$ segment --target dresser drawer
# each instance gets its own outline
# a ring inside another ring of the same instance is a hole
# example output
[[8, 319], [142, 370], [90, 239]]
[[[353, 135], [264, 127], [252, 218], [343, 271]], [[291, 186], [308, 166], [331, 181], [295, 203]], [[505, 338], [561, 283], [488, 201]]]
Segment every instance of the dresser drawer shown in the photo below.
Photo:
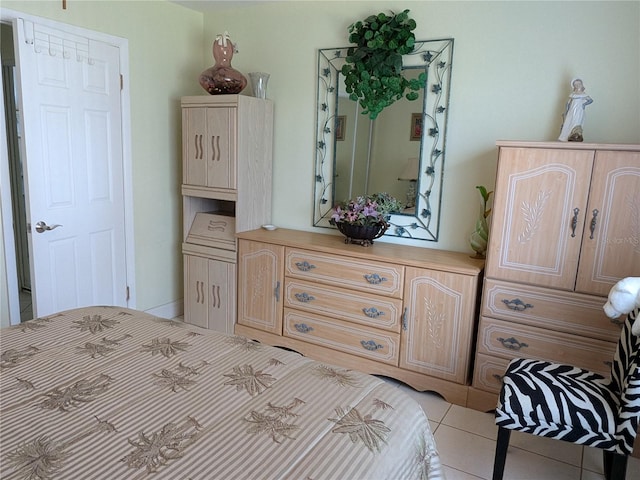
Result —
[[347, 353], [369, 358], [381, 362], [397, 366], [398, 362], [399, 334], [387, 332], [313, 314], [286, 308], [284, 312], [284, 335], [310, 343]]
[[620, 325], [605, 316], [602, 307], [607, 299], [568, 292], [555, 291], [537, 287], [523, 286], [516, 284], [487, 279], [484, 288], [482, 315], [489, 317], [506, 320], [515, 320], [521, 323], [565, 332], [608, 341], [617, 342], [620, 334]]
[[506, 370], [508, 365], [511, 360], [480, 354], [476, 355], [473, 379], [473, 387], [490, 392], [499, 393], [502, 386], [502, 378]]
[[358, 292], [295, 279], [286, 279], [285, 284], [285, 306], [360, 324], [400, 333], [400, 321], [402, 313], [402, 300]]
[[361, 261], [337, 255], [323, 254], [318, 254], [308, 251], [288, 248], [286, 254], [285, 275], [292, 277], [306, 279], [340, 287], [353, 289], [359, 292], [367, 292], [381, 294], [401, 299], [403, 289], [404, 267], [397, 265], [380, 262], [371, 262]]
[[533, 358], [577, 366], [609, 377], [611, 364], [617, 343], [582, 337], [560, 332], [481, 317], [478, 339], [478, 353], [493, 355], [507, 359], [518, 358]]

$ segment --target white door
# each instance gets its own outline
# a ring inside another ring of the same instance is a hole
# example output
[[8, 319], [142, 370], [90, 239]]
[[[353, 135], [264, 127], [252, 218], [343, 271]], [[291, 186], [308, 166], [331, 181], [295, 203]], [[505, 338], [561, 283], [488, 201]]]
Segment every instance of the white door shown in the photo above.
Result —
[[119, 49], [114, 46], [18, 18], [13, 25], [17, 59], [18, 95], [24, 125], [22, 147], [26, 184], [27, 221], [30, 225], [29, 240], [34, 316], [44, 316], [57, 311], [88, 305], [127, 305], [127, 275], [125, 251], [124, 192], [120, 84]]

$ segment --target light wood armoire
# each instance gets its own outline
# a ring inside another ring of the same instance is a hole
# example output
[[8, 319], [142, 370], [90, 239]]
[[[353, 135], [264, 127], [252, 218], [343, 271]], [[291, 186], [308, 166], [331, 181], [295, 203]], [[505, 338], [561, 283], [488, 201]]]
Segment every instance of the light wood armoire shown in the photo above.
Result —
[[498, 142], [499, 156], [472, 387], [469, 393], [469, 406], [483, 411], [494, 409], [503, 374], [510, 359], [520, 357], [535, 358], [576, 365], [608, 376], [610, 365], [619, 335], [619, 321], [607, 318], [602, 309], [610, 288], [621, 278], [640, 275], [640, 145], [620, 145], [549, 142]]
[[183, 200], [184, 320], [189, 323], [232, 334], [236, 316], [236, 233], [260, 227], [271, 220], [273, 106], [272, 101], [239, 95], [185, 96], [181, 99], [182, 112], [183, 174], [182, 192]]

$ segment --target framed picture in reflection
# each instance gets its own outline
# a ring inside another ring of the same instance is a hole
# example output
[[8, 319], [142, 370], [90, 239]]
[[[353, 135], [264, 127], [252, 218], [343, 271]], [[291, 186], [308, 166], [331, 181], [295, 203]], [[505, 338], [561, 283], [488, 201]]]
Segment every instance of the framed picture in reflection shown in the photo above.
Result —
[[344, 115], [339, 115], [338, 117], [337, 115], [336, 126], [336, 140], [342, 141], [345, 139], [346, 121], [346, 116]]
[[423, 119], [421, 113], [413, 113], [411, 116], [410, 139], [412, 141], [418, 141], [421, 139], [423, 126]]

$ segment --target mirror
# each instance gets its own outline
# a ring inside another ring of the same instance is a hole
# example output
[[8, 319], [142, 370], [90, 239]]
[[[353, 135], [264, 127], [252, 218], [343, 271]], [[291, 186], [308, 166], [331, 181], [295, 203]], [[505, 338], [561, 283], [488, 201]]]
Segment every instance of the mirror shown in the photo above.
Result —
[[415, 51], [403, 58], [403, 69], [406, 76], [412, 78], [426, 71], [427, 81], [424, 91], [418, 100], [409, 101], [404, 98], [387, 107], [373, 122], [367, 115], [361, 115], [361, 106], [348, 98], [340, 71], [345, 62], [347, 47], [318, 50], [318, 78], [314, 226], [335, 228], [329, 223], [334, 205], [357, 196], [379, 192], [387, 192], [406, 204], [406, 208], [391, 217], [386, 235], [437, 242], [440, 219], [442, 182], [453, 48], [453, 39], [417, 41]]

